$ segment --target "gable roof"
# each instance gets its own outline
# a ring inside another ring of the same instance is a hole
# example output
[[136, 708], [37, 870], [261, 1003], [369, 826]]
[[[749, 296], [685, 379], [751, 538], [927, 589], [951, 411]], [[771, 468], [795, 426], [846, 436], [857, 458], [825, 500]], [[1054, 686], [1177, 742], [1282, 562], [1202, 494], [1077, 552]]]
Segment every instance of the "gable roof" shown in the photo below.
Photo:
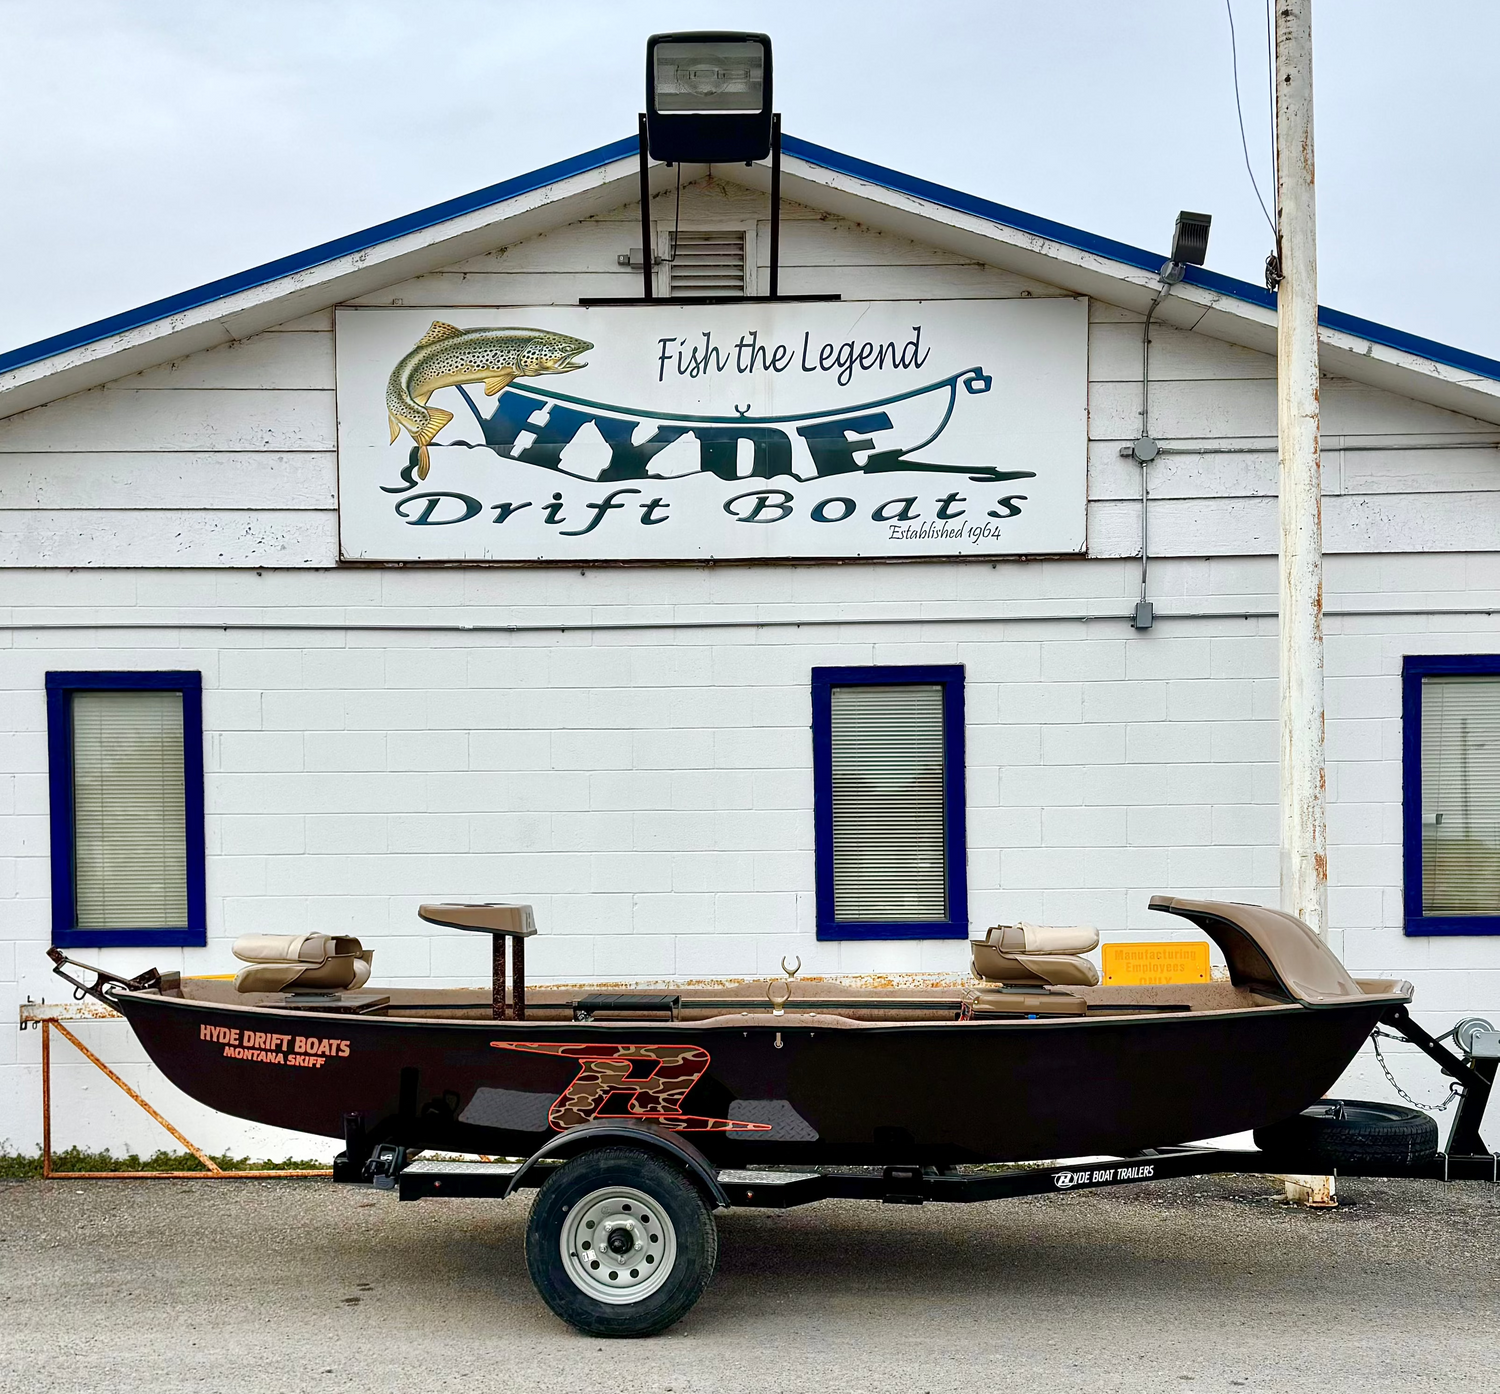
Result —
[[634, 138], [613, 143], [350, 234], [0, 354], [0, 374], [49, 358], [232, 296], [330, 262], [433, 227], [473, 212], [487, 209], [580, 172], [593, 171], [637, 152]]
[[[632, 136], [470, 193], [0, 354], [0, 417], [255, 332], [492, 248], [500, 234], [510, 243], [636, 198], [638, 141]], [[783, 139], [783, 195], [1122, 306], [1143, 310], [1159, 289], [1158, 272], [1166, 256], [1031, 214], [787, 135]], [[1500, 361], [1325, 307], [1319, 309], [1325, 369], [1489, 420], [1500, 421]], [[1275, 297], [1261, 286], [1193, 265], [1157, 314], [1163, 321], [1264, 351], [1275, 352]], [[767, 168], [734, 166], [713, 171], [722, 177], [769, 190]]]
[[[1152, 252], [893, 170], [788, 136], [783, 139], [783, 149], [817, 165], [923, 199], [935, 205], [973, 214], [1020, 231], [1029, 232], [1065, 246], [1095, 254], [1156, 276], [1167, 258], [1166, 253]], [[1500, 382], [1500, 361], [1324, 306], [1319, 306], [1319, 325], [1358, 337], [1405, 351]], [[1262, 286], [1191, 264], [1185, 268], [1184, 282], [1275, 312], [1277, 296]]]

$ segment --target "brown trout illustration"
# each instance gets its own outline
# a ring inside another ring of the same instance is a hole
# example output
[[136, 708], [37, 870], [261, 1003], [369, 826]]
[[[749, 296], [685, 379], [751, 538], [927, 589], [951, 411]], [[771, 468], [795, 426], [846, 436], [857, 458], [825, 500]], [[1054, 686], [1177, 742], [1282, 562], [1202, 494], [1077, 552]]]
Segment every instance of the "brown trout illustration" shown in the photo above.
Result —
[[522, 327], [493, 327], [464, 330], [437, 320], [392, 371], [386, 390], [392, 444], [404, 426], [418, 446], [418, 479], [426, 477], [429, 467], [428, 444], [453, 419], [452, 412], [426, 405], [432, 393], [444, 387], [483, 382], [486, 395], [494, 396], [516, 378], [570, 372], [587, 365], [571, 360], [594, 345], [561, 333]]

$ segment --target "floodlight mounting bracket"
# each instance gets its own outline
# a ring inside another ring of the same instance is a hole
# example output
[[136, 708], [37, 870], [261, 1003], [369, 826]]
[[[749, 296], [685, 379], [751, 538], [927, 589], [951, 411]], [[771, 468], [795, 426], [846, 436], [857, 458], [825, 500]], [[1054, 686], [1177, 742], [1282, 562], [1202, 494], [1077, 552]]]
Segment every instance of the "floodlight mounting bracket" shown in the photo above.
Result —
[[[638, 115], [639, 183], [642, 247], [642, 300], [655, 301], [655, 266], [671, 260], [656, 255], [651, 216], [647, 114], [643, 112]], [[770, 238], [767, 300], [779, 300], [779, 279], [781, 206], [782, 119], [780, 113], [773, 113], [771, 119]], [[839, 296], [800, 298], [835, 299]]]

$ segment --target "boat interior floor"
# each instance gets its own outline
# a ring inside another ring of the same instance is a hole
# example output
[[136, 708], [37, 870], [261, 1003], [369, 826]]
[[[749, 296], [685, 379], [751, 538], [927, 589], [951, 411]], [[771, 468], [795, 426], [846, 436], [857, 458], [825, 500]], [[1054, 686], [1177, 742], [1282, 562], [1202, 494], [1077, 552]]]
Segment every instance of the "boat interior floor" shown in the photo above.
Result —
[[[1186, 984], [1016, 989], [985, 982], [919, 987], [869, 987], [830, 980], [773, 978], [709, 986], [595, 987], [573, 985], [527, 987], [525, 1002], [526, 1022], [687, 1022], [726, 1025], [752, 1020], [760, 1024], [796, 1020], [832, 1025], [981, 1021], [1009, 1017], [1150, 1016], [1165, 1013], [1206, 1013], [1296, 1007], [1291, 1000], [1250, 991], [1226, 981]], [[179, 989], [182, 998], [249, 1009], [362, 1012], [390, 1018], [481, 1021], [493, 1012], [490, 988], [381, 988], [379, 994], [344, 994], [369, 999], [366, 1003], [339, 1001], [340, 994], [245, 993], [224, 980], [183, 978]], [[1391, 990], [1389, 982], [1369, 980], [1358, 982], [1365, 994], [1377, 995]]]

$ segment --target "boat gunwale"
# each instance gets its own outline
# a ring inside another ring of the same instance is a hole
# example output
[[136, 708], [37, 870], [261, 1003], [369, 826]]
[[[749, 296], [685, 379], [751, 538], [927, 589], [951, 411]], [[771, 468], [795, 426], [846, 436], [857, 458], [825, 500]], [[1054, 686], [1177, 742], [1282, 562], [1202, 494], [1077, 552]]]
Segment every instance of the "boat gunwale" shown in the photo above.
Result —
[[1369, 993], [1333, 1002], [1289, 1002], [1174, 1012], [1112, 1013], [934, 1021], [864, 1021], [825, 1013], [815, 1014], [730, 1013], [697, 1021], [648, 1019], [613, 1021], [549, 1021], [494, 1018], [468, 1021], [444, 1017], [399, 1017], [376, 1013], [321, 1012], [311, 1009], [219, 1002], [211, 999], [168, 996], [156, 990], [117, 991], [110, 996], [180, 1010], [198, 1010], [259, 1016], [290, 1023], [314, 1020], [347, 1026], [357, 1021], [428, 1030], [435, 1026], [478, 1033], [523, 1030], [601, 1035], [612, 1032], [669, 1031], [677, 1035], [684, 1031], [815, 1030], [1006, 1030], [1065, 1029], [1149, 1022], [1163, 1024], [1206, 1019], [1221, 1020], [1305, 1011], [1317, 1013], [1406, 1004], [1412, 999], [1409, 983], [1405, 992]]

